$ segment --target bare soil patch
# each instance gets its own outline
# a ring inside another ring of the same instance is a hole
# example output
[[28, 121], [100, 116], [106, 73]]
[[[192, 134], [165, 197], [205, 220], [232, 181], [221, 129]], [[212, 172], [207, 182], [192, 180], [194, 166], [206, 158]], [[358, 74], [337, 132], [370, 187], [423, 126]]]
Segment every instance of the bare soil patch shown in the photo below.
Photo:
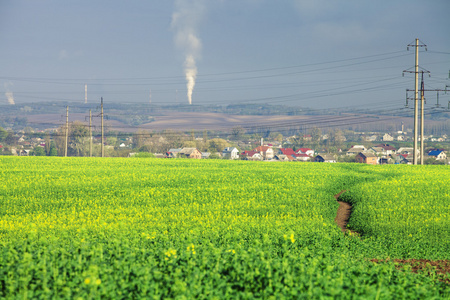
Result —
[[424, 274], [428, 276], [435, 277], [439, 280], [448, 284], [450, 284], [450, 277], [448, 276], [450, 273], [450, 260], [436, 260], [436, 261], [424, 259], [393, 259], [391, 260], [387, 259], [385, 260], [373, 259], [370, 261], [377, 263], [384, 263], [392, 261], [396, 264], [396, 269], [400, 270], [404, 270], [404, 266], [410, 266], [412, 272]]

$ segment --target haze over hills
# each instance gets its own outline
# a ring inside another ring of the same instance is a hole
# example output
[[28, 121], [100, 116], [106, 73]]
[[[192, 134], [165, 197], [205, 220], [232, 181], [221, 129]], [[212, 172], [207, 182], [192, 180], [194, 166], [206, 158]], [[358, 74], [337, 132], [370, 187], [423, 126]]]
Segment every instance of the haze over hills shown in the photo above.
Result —
[[[383, 109], [361, 109], [350, 108], [319, 110], [314, 110], [306, 108], [272, 105], [267, 104], [216, 106], [184, 105], [175, 105], [121, 104], [104, 103], [105, 125], [109, 130], [123, 132], [135, 132], [139, 130], [156, 131], [172, 130], [179, 131], [201, 131], [205, 130], [214, 131], [228, 131], [235, 127], [241, 127], [248, 132], [272, 131], [287, 132], [298, 131], [305, 132], [314, 127], [320, 128], [326, 131], [329, 127], [359, 131], [399, 131], [403, 123], [405, 131], [413, 127], [412, 109], [407, 108]], [[78, 121], [85, 124], [89, 124], [89, 110], [92, 110], [93, 124], [97, 129], [100, 125], [99, 111], [99, 105], [72, 103], [33, 103], [11, 106], [3, 105], [0, 114], [0, 126], [7, 128], [14, 124], [15, 120], [20, 120], [22, 127], [27, 126], [41, 130], [61, 127], [65, 122], [66, 106], [69, 106], [69, 122]], [[438, 128], [446, 129], [450, 122], [450, 112], [443, 108], [427, 109], [426, 116], [426, 131]]]

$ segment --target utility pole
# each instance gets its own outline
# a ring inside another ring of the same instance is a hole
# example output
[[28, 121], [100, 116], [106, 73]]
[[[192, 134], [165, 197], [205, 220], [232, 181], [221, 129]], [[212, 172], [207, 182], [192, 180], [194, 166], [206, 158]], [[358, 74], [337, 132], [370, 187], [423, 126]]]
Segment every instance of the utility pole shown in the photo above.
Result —
[[64, 156], [67, 157], [68, 147], [68, 133], [69, 129], [68, 120], [68, 114], [69, 108], [67, 105], [66, 110], [66, 119], [65, 136], [65, 141]]
[[414, 107], [414, 145], [413, 150], [414, 148], [413, 160], [413, 164], [417, 166], [417, 153], [418, 131], [418, 80], [419, 58], [419, 41], [417, 38], [415, 41], [415, 86]]
[[104, 157], [104, 123], [103, 118], [104, 120], [103, 109], [103, 99], [101, 96], [101, 157]]
[[89, 149], [90, 157], [92, 157], [92, 138], [93, 140], [92, 135], [92, 114], [90, 109], [89, 111], [89, 128], [90, 140], [90, 144]]
[[407, 50], [409, 50], [409, 47], [415, 47], [415, 68], [414, 72], [405, 70], [403, 73], [407, 72], [411, 73], [415, 73], [415, 78], [414, 111], [414, 131], [413, 164], [417, 165], [418, 140], [419, 118], [419, 47], [426, 47], [426, 44], [419, 44], [419, 39], [415, 39], [415, 43], [407, 45]]
[[421, 109], [421, 114], [420, 121], [421, 119], [420, 132], [420, 165], [423, 165], [424, 163], [424, 103], [425, 105], [424, 96], [424, 84], [423, 73], [422, 71], [421, 88], [421, 106], [420, 111]]
[[[424, 120], [425, 120], [424, 113], [424, 107], [426, 100], [424, 96], [425, 91], [430, 92], [437, 92], [437, 101], [435, 107], [436, 109], [442, 108], [440, 103], [439, 100], [439, 92], [443, 92], [447, 93], [447, 86], [446, 89], [425, 89], [423, 75], [425, 73], [430, 73], [429, 71], [423, 70], [418, 73], [422, 73], [422, 78], [420, 92], [421, 95], [420, 106], [421, 104], [420, 111], [420, 163], [422, 166], [425, 160], [424, 155], [425, 151], [424, 150], [424, 127], [425, 129]], [[409, 99], [408, 96], [408, 92], [413, 91], [409, 89], [407, 89], [407, 100]], [[449, 103], [449, 110], [450, 108], [450, 101]]]

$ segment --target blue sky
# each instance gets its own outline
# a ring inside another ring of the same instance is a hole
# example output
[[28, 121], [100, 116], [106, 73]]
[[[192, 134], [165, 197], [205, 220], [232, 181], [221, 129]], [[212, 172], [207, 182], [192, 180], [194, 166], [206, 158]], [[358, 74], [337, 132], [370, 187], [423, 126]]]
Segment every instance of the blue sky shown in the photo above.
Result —
[[[120, 1], [0, 0], [0, 90], [0, 104], [7, 104], [10, 96], [15, 103], [46, 101], [84, 101], [86, 83], [88, 87], [88, 102], [98, 102], [101, 96], [106, 101], [130, 103], [151, 101], [155, 104], [174, 103], [188, 104], [186, 70], [189, 66], [195, 68], [195, 85], [192, 92], [192, 104], [267, 103], [322, 108], [348, 107], [395, 108], [404, 105], [405, 89], [414, 89], [413, 74], [402, 75], [402, 71], [414, 67], [414, 50], [406, 51], [406, 46], [417, 38], [428, 45], [428, 51], [420, 50], [420, 65], [431, 72], [431, 77], [426, 79], [427, 88], [446, 88], [450, 69], [449, 0], [420, 1], [412, 0], [384, 1], [347, 0], [324, 1], [275, 0], [176, 0]], [[428, 97], [431, 104], [437, 96], [433, 94]], [[186, 59], [189, 55], [194, 59], [188, 64]], [[443, 95], [441, 101], [447, 101], [449, 97]]]

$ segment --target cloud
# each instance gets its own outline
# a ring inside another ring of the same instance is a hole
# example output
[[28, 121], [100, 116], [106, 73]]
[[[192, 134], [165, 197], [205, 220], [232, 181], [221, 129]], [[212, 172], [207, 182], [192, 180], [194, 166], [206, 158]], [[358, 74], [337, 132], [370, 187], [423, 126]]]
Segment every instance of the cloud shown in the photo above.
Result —
[[69, 56], [68, 52], [66, 51], [68, 50], [64, 50], [64, 49], [60, 51], [58, 55], [58, 59], [60, 60], [64, 60], [68, 58]]

